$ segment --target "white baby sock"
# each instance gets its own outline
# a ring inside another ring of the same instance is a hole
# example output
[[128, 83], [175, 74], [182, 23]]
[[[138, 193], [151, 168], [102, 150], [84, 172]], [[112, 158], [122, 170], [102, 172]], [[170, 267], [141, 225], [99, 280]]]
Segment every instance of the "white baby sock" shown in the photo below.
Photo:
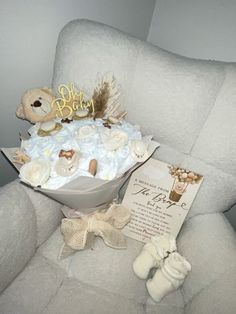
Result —
[[164, 261], [162, 265], [156, 272], [153, 278], [149, 279], [146, 284], [148, 292], [155, 302], [159, 302], [165, 296], [174, 290], [179, 288], [183, 283], [185, 278], [191, 269], [191, 266], [187, 260], [178, 253], [174, 252], [169, 255]]
[[176, 249], [176, 243], [175, 239], [171, 236], [165, 236], [155, 236], [151, 238], [150, 242], [144, 245], [144, 246], [140, 254], [138, 255], [133, 264], [133, 269], [135, 273], [138, 277], [142, 279], [146, 279], [148, 276], [150, 269], [154, 267], [159, 267], [161, 261], [171, 252], [175, 251]]

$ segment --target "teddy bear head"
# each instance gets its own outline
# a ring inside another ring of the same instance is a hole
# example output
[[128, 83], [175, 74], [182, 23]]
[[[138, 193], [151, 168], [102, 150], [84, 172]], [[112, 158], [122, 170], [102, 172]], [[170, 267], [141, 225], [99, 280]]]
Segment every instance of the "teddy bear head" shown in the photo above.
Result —
[[16, 113], [17, 117], [27, 120], [32, 123], [44, 122], [52, 120], [56, 118], [57, 110], [56, 105], [51, 105], [55, 97], [50, 89], [45, 87], [41, 88], [33, 89], [29, 90], [24, 93], [21, 100], [21, 103], [18, 107]]

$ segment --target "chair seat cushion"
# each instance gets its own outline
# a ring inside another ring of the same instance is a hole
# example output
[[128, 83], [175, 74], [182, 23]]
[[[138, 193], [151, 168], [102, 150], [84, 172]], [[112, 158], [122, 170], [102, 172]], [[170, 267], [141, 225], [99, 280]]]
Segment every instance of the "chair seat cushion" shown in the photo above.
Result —
[[[145, 281], [138, 279], [135, 275], [132, 269], [132, 264], [141, 249], [143, 243], [127, 238], [127, 250], [116, 250], [108, 247], [104, 244], [103, 240], [97, 237], [95, 241], [93, 250], [86, 250], [78, 252], [68, 258], [61, 260], [58, 257], [60, 251], [63, 244], [63, 240], [59, 227], [46, 243], [39, 248], [40, 253], [65, 270], [70, 278], [74, 278], [88, 285], [96, 288], [100, 288], [105, 291], [114, 293], [125, 298], [132, 299], [139, 303], [145, 304], [149, 296], [146, 289]], [[183, 306], [183, 298], [180, 291], [175, 291], [168, 302], [179, 307]]]
[[127, 250], [116, 250], [106, 247], [101, 239], [97, 238], [93, 250], [88, 250], [79, 252], [61, 261], [58, 257], [63, 243], [63, 239], [59, 227], [54, 233], [38, 250], [36, 254], [23, 271], [0, 296], [0, 313], [9, 314], [62, 314], [66, 313], [75, 314], [79, 313], [84, 314], [90, 313], [103, 314], [108, 314], [112, 313], [121, 314], [126, 313], [133, 314], [156, 313], [159, 311], [164, 314], [183, 313], [183, 298], [180, 290], [176, 291], [162, 300], [161, 304], [155, 304], [148, 295], [145, 285], [145, 281], [139, 280], [134, 274], [132, 270], [132, 262], [141, 249], [142, 244], [129, 238], [127, 242], [128, 246]]
[[42, 312], [56, 293], [62, 283], [66, 273], [61, 269], [53, 265], [44, 257], [36, 254], [27, 265], [26, 267], [16, 278], [0, 296], [0, 313], [7, 314], [38, 314]]

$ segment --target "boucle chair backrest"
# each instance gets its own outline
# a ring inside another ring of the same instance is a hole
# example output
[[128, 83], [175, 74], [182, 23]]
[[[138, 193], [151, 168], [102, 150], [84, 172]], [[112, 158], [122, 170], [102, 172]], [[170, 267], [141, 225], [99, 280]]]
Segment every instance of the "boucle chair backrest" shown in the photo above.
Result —
[[75, 20], [66, 25], [59, 36], [54, 67], [53, 86], [54, 91], [59, 84], [73, 82], [89, 91], [93, 89], [99, 76], [109, 72], [114, 74], [121, 87], [122, 95], [121, 101], [128, 112], [128, 121], [139, 124], [144, 134], [151, 134], [162, 144], [154, 156], [162, 160], [188, 168], [204, 175], [204, 181], [196, 198], [188, 217], [197, 214], [222, 211], [232, 206], [236, 201], [236, 163], [235, 159], [236, 147], [236, 65], [218, 62], [194, 60], [178, 56], [127, 35], [110, 27], [94, 22], [83, 20]]

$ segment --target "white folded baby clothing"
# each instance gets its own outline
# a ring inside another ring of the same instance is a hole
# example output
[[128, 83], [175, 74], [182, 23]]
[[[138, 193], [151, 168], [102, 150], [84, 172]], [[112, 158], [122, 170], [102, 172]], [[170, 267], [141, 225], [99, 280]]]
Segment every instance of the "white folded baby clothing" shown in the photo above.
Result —
[[136, 275], [141, 279], [147, 279], [150, 269], [154, 267], [158, 267], [160, 266], [160, 262], [166, 257], [167, 257], [169, 253], [175, 251], [176, 249], [176, 243], [175, 239], [171, 236], [153, 236], [149, 242], [145, 244], [140, 254], [138, 255], [133, 264], [133, 269]]
[[165, 236], [155, 236], [151, 238], [149, 242], [145, 244], [140, 254], [138, 255], [133, 264], [133, 269], [135, 273], [139, 278], [143, 279], [147, 279], [150, 273], [150, 269], [157, 268], [157, 269], [153, 277], [147, 280], [146, 286], [149, 293], [153, 300], [157, 302], [161, 301], [162, 298], [171, 292], [179, 288], [183, 283], [185, 278], [191, 269], [190, 263], [182, 256], [176, 252], [176, 243], [175, 239], [171, 236], [163, 235]]

